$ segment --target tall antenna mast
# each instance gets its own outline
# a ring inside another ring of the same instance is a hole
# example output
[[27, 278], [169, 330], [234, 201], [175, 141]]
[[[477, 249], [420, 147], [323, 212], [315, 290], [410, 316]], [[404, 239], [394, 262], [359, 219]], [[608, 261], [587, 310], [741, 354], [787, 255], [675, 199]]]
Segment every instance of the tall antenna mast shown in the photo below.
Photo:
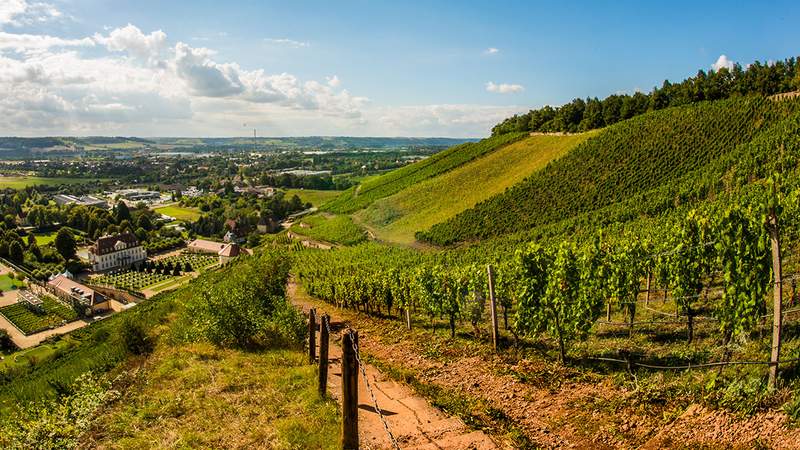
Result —
[[254, 142], [254, 153], [256, 152], [257, 148], [256, 131], [255, 127], [253, 130]]

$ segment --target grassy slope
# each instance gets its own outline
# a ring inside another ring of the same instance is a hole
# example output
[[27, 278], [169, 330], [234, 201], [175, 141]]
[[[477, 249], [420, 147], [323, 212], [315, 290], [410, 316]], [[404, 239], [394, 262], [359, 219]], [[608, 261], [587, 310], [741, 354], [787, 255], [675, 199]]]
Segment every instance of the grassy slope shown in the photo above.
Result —
[[23, 189], [28, 186], [45, 185], [76, 184], [87, 183], [91, 182], [91, 180], [83, 178], [47, 178], [35, 176], [27, 176], [21, 175], [19, 176], [0, 176], [0, 189], [10, 188], [13, 189]]
[[596, 137], [580, 145], [568, 155], [500, 195], [496, 195], [444, 222], [434, 225], [426, 235], [426, 240], [441, 244], [499, 236], [549, 224], [623, 202], [656, 188], [674, 186], [681, 177], [704, 168], [717, 159], [732, 152], [740, 145], [750, 141], [797, 108], [785, 102], [780, 104], [763, 99], [747, 98], [703, 103], [653, 112], [619, 123], [600, 132]]
[[327, 204], [323, 209], [335, 213], [352, 213], [368, 206], [377, 200], [394, 194], [417, 183], [454, 169], [498, 148], [525, 137], [527, 133], [512, 133], [505, 135], [488, 138], [478, 142], [458, 145], [447, 149], [421, 161], [417, 162], [364, 182], [359, 186], [349, 189]]
[[289, 199], [294, 195], [298, 195], [303, 203], [311, 203], [313, 207], [318, 207], [337, 197], [342, 191], [328, 190], [298, 189], [288, 189], [286, 191], [285, 198]]
[[372, 229], [378, 239], [405, 244], [413, 242], [415, 231], [424, 230], [437, 223], [442, 222], [521, 181], [596, 133], [592, 132], [568, 136], [532, 136], [499, 149], [453, 170], [405, 189], [394, 195], [377, 201], [367, 208], [356, 214], [356, 218]]
[[[293, 225], [290, 229], [293, 232], [316, 240], [345, 245], [354, 245], [367, 239], [364, 230], [353, 222], [350, 216], [345, 215], [333, 216], [320, 215], [305, 217]], [[300, 227], [301, 222], [311, 227]]]
[[143, 369], [135, 372], [134, 384], [118, 402], [98, 417], [91, 431], [82, 444], [88, 448], [287, 448], [332, 449], [336, 447], [339, 421], [336, 404], [320, 400], [316, 392], [315, 367], [307, 364], [307, 357], [302, 351], [280, 350], [253, 352], [219, 349], [209, 344], [200, 343], [175, 346], [163, 345], [150, 357]]

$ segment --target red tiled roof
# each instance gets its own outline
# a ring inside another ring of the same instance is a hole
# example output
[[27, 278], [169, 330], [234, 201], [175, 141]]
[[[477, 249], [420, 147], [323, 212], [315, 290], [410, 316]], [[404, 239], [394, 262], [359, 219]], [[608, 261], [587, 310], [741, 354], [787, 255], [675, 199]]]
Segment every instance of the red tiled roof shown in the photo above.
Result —
[[138, 240], [134, 234], [127, 232], [111, 236], [106, 236], [99, 238], [91, 249], [94, 254], [98, 255], [102, 255], [114, 252], [116, 243], [119, 241], [125, 242], [127, 248], [138, 246]]

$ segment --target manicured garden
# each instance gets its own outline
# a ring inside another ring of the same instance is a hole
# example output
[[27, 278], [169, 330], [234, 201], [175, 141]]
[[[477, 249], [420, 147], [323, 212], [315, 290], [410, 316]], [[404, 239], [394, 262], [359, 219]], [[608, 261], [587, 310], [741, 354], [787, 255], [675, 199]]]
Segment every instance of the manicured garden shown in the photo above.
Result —
[[187, 264], [192, 268], [192, 271], [197, 271], [217, 263], [219, 259], [218, 256], [209, 254], [200, 254], [184, 252], [178, 255], [174, 255], [164, 258], [159, 259], [156, 261], [165, 264], [170, 264], [173, 266], [178, 265], [183, 268], [185, 268]]
[[129, 290], [138, 291], [149, 286], [157, 284], [174, 278], [174, 276], [161, 273], [129, 271], [120, 271], [113, 273], [107, 274], [97, 277], [92, 278], [92, 283], [110, 285], [115, 287]]
[[31, 310], [28, 306], [21, 302], [6, 306], [0, 308], [0, 312], [4, 316], [25, 334], [29, 335], [50, 328], [62, 325], [63, 323], [72, 321], [77, 319], [77, 314], [73, 309], [52, 298], [44, 297], [42, 311], [40, 312]]

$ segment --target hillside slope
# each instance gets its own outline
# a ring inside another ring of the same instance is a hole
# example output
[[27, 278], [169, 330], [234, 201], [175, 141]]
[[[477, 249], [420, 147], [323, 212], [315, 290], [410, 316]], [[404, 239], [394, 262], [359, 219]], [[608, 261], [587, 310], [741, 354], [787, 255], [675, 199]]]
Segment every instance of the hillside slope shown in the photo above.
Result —
[[453, 169], [503, 146], [523, 138], [528, 133], [511, 133], [500, 136], [494, 137], [477, 142], [458, 145], [438, 153], [426, 159], [390, 172], [386, 174], [364, 182], [360, 185], [345, 191], [342, 195], [323, 206], [323, 210], [335, 213], [352, 213], [368, 206], [376, 200], [392, 195], [410, 186]]
[[445, 222], [435, 225], [422, 238], [440, 245], [504, 235], [554, 223], [630, 200], [653, 189], [671, 186], [682, 177], [699, 171], [722, 156], [730, 154], [739, 146], [751, 141], [797, 109], [797, 102], [775, 102], [759, 97], [733, 99], [672, 108], [645, 114], [605, 129], [593, 139], [586, 141], [564, 157], [505, 192], [489, 199]]
[[356, 219], [371, 229], [379, 239], [391, 242], [406, 244], [414, 241], [415, 232], [428, 229], [432, 225], [446, 220], [484, 200], [507, 189], [566, 153], [596, 133], [592, 132], [573, 135], [543, 135], [531, 136], [496, 150], [445, 173], [413, 185], [393, 195], [376, 201], [365, 209], [355, 214]]

